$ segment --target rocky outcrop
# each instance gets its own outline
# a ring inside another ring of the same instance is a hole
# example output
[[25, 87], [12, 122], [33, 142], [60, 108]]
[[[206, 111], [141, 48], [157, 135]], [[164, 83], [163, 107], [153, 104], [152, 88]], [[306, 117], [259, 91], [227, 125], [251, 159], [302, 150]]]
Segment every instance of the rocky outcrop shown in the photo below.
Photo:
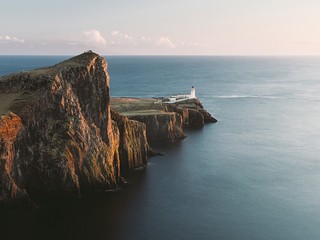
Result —
[[199, 111], [192, 109], [188, 109], [188, 124], [189, 126], [198, 127], [202, 127], [204, 124], [204, 117]]
[[[109, 78], [105, 60], [96, 54], [89, 52], [61, 63], [52, 67], [0, 78], [0, 93], [30, 95], [34, 97], [14, 99], [8, 108], [14, 110], [14, 115], [9, 113], [1, 120], [7, 128], [2, 127], [0, 139], [1, 145], [1, 160], [0, 179], [1, 183], [0, 196], [2, 200], [12, 199], [24, 192], [34, 199], [64, 195], [78, 195], [82, 192], [98, 188], [113, 188], [117, 186], [120, 175], [119, 140], [119, 131], [115, 123], [112, 123], [110, 112]], [[9, 127], [17, 123], [19, 130], [15, 132]], [[21, 119], [20, 123], [17, 119]]]
[[120, 135], [120, 139], [119, 152], [121, 161], [120, 162], [120, 170], [121, 176], [126, 176], [130, 171], [132, 169], [146, 166], [148, 157], [155, 154], [153, 150], [149, 145], [147, 138], [146, 129], [146, 125], [143, 123], [138, 121], [130, 120], [126, 117], [121, 115], [115, 111], [111, 111], [113, 120], [117, 125], [119, 129]]
[[169, 103], [160, 99], [152, 98], [154, 99], [140, 98], [111, 98], [111, 108], [115, 111], [124, 116], [126, 116], [130, 119], [136, 120], [145, 123], [147, 128], [147, 134], [148, 140], [151, 145], [156, 145], [159, 143], [170, 142], [185, 138], [184, 129], [186, 127], [201, 127], [206, 123], [213, 123], [218, 121], [208, 113], [203, 107], [201, 103], [198, 99], [190, 99], [175, 103]]
[[23, 127], [20, 117], [10, 112], [0, 117], [0, 174], [1, 172], [0, 179], [0, 190], [2, 198], [11, 199], [17, 199], [22, 198], [26, 196], [25, 190], [19, 188], [15, 182], [15, 181], [11, 175], [12, 170], [14, 166], [14, 162], [15, 152], [14, 143], [18, 135], [21, 131]]
[[200, 127], [204, 125], [206, 123], [216, 123], [217, 121], [218, 120], [213, 117], [204, 109], [202, 103], [197, 99], [191, 99], [187, 100], [171, 104], [166, 104], [166, 107], [167, 111], [171, 111], [176, 112], [182, 115], [185, 126], [190, 127]]
[[158, 113], [140, 114], [132, 115], [128, 116], [130, 119], [145, 123], [147, 131], [147, 137], [150, 144], [156, 144], [171, 141], [171, 142], [176, 140], [185, 138], [186, 136], [183, 131], [183, 121], [181, 115], [173, 112], [156, 112]]

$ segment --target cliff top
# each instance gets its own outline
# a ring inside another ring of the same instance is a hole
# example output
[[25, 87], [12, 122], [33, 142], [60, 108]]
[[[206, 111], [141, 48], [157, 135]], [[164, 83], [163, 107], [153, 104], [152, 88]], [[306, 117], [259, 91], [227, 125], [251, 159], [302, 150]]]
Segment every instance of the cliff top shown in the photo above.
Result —
[[12, 111], [16, 113], [20, 113], [26, 105], [31, 104], [37, 100], [41, 94], [39, 89], [45, 86], [45, 85], [54, 81], [56, 75], [61, 72], [66, 72], [72, 69], [77, 68], [87, 68], [89, 72], [91, 68], [98, 58], [102, 60], [102, 64], [106, 66], [104, 59], [97, 54], [91, 51], [88, 51], [52, 66], [26, 71], [11, 74], [0, 77], [0, 116], [4, 114], [9, 111]]
[[[162, 102], [163, 98], [131, 98], [126, 97], [122, 98], [111, 98], [111, 109], [112, 109], [118, 112], [122, 115], [126, 116], [145, 115], [172, 114], [170, 111], [168, 112], [166, 107], [168, 104]], [[190, 99], [185, 101], [172, 104], [168, 105], [173, 105], [179, 107], [183, 107], [191, 109], [197, 109], [199, 110], [203, 108], [201, 102], [197, 99]]]
[[[57, 73], [62, 70], [64, 70], [71, 67], [88, 67], [96, 58], [100, 57], [99, 55], [91, 51], [88, 51], [76, 56], [56, 64], [52, 66], [45, 67], [37, 69], [24, 71], [3, 76], [0, 76], [0, 82], [2, 82], [10, 79], [14, 77], [15, 76], [20, 75], [24, 76], [31, 75], [31, 77], [39, 77], [42, 75], [53, 75]], [[0, 91], [2, 90], [0, 87]]]

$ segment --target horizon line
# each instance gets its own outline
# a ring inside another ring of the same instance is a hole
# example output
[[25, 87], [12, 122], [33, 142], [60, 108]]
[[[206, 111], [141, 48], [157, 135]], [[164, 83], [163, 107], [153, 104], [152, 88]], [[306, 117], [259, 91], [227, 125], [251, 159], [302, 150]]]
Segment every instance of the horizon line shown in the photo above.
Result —
[[[103, 57], [113, 56], [134, 57], [320, 57], [320, 54], [108, 54], [97, 54]], [[35, 56], [33, 57], [40, 56], [64, 56], [68, 57], [77, 56], [83, 53], [78, 53], [80, 54], [0, 54], [1, 57], [6, 56]]]

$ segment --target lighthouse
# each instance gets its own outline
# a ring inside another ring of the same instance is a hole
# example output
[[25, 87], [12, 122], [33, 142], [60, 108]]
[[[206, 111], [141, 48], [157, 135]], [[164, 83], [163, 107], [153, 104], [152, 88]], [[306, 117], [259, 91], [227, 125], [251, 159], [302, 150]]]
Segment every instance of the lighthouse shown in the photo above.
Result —
[[194, 85], [193, 87], [192, 85], [191, 91], [190, 98], [196, 98], [195, 91]]

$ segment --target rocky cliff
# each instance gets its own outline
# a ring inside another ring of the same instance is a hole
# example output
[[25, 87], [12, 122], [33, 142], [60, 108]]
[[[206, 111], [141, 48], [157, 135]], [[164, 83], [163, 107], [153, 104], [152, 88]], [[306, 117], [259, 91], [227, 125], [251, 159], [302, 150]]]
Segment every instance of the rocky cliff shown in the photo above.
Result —
[[151, 112], [145, 113], [139, 113], [128, 116], [129, 118], [146, 124], [147, 132], [147, 138], [150, 143], [156, 145], [159, 143], [168, 142], [172, 142], [186, 137], [183, 130], [183, 121], [181, 115], [174, 112]]
[[[146, 159], [149, 149], [145, 134], [145, 126], [140, 123], [126, 121], [112, 122], [110, 110], [109, 79], [106, 61], [95, 53], [88, 52], [51, 67], [11, 75], [0, 78], [1, 113], [0, 128], [0, 200], [6, 200], [29, 196], [33, 199], [64, 195], [78, 195], [82, 192], [99, 188], [113, 188], [117, 187], [121, 173], [121, 166], [126, 165], [120, 162], [120, 155], [129, 162], [127, 167], [122, 167], [123, 171], [135, 166], [146, 164]], [[121, 127], [123, 122], [125, 126], [125, 134]], [[131, 145], [130, 140], [134, 140]], [[131, 146], [130, 150], [127, 146]]]
[[147, 138], [147, 132], [146, 125], [143, 123], [138, 121], [130, 120], [125, 116], [123, 116], [116, 112], [112, 110], [112, 118], [116, 123], [119, 129], [119, 134], [120, 139], [119, 152], [121, 161], [120, 162], [120, 171], [122, 176], [126, 176], [130, 171], [132, 169], [146, 166], [148, 157], [155, 154], [154, 150], [150, 147]]
[[170, 142], [185, 138], [184, 128], [189, 127], [202, 127], [206, 123], [214, 123], [218, 121], [208, 113], [203, 107], [201, 103], [198, 99], [190, 99], [175, 103], [169, 103], [161, 99], [151, 98], [153, 99], [141, 98], [111, 98], [111, 108], [120, 114], [129, 118], [130, 119], [145, 123], [147, 130], [147, 136], [148, 140], [151, 145], [156, 145], [159, 143]]
[[171, 104], [165, 104], [166, 106], [166, 110], [172, 112], [170, 111], [176, 112], [182, 115], [183, 117], [183, 121], [185, 126], [190, 127], [201, 127], [206, 123], [216, 123], [217, 121], [213, 116], [204, 109], [202, 103], [197, 99], [189, 99], [187, 100]]
[[38, 200], [58, 197], [73, 196], [78, 196], [82, 193], [96, 189], [117, 188], [123, 177], [127, 175], [131, 169], [146, 166], [148, 156], [155, 154], [149, 143], [172, 141], [186, 137], [182, 129], [187, 126], [201, 126], [206, 122], [214, 121], [210, 114], [205, 111], [199, 101], [186, 102], [182, 104], [170, 105], [155, 103], [156, 99], [118, 99], [116, 104], [112, 105], [109, 90], [109, 78], [106, 61], [96, 53], [88, 52], [50, 67], [0, 77], [0, 201], [19, 199], [27, 199]]
[[12, 199], [18, 198], [22, 198], [26, 196], [26, 192], [24, 189], [20, 189], [17, 185], [14, 179], [11, 174], [14, 166], [15, 150], [14, 143], [21, 131], [23, 127], [22, 123], [21, 118], [12, 112], [8, 112], [7, 114], [1, 116], [0, 121], [0, 174], [1, 172], [0, 185], [1, 195]]

